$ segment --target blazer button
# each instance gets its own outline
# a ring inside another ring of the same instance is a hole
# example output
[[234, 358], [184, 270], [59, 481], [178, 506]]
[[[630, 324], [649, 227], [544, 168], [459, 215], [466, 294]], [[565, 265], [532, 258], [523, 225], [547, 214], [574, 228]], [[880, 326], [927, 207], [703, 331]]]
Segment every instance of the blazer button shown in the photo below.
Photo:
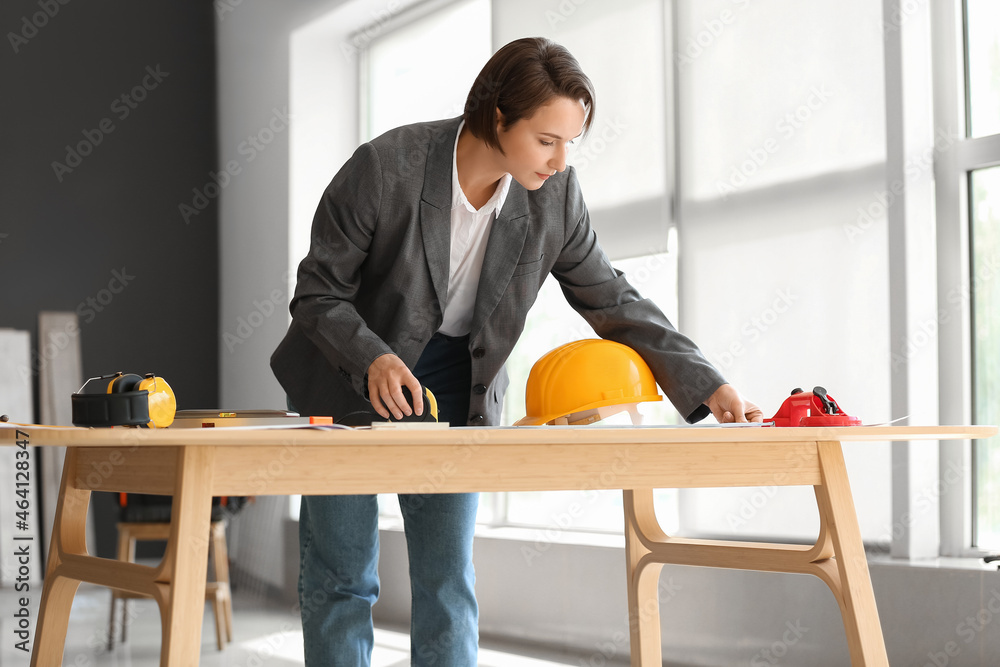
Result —
[[479, 359], [484, 357], [486, 353], [485, 348], [480, 347], [473, 350], [472, 355], [474, 358]]
[[486, 392], [487, 388], [484, 384], [478, 384], [473, 387], [473, 392], [478, 395], [482, 395]]
[[476, 425], [482, 424], [484, 421], [484, 415], [472, 415], [469, 420], [471, 424]]

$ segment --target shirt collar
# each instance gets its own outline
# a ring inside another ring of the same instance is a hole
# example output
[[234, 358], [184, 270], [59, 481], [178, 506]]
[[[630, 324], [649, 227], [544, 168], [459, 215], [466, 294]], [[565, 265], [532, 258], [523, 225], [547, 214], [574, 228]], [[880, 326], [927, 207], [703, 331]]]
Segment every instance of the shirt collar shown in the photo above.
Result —
[[[457, 164], [457, 152], [458, 140], [464, 126], [464, 119], [460, 122], [453, 152], [452, 173], [452, 207], [463, 206], [472, 213], [477, 211], [470, 203], [462, 190], [458, 179]], [[481, 210], [483, 212], [491, 212], [494, 207], [498, 217], [508, 194], [512, 178], [509, 173], [505, 173], [501, 179], [494, 194]]]

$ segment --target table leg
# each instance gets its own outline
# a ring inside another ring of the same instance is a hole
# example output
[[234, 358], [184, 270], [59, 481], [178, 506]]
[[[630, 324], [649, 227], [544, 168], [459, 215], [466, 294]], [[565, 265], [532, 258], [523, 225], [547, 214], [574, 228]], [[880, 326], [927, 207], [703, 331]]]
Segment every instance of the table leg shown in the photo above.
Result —
[[49, 555], [41, 598], [31, 663], [32, 667], [58, 666], [62, 663], [71, 605], [81, 580], [60, 575], [58, 571], [66, 554], [86, 555], [87, 551], [85, 532], [91, 492], [77, 488], [73, 478], [76, 468], [76, 450], [71, 447], [66, 449], [58, 503], [54, 519]]
[[655, 517], [652, 489], [623, 490], [623, 500], [625, 515], [625, 531], [631, 663], [632, 667], [661, 665], [662, 660], [658, 586], [663, 563], [653, 562], [646, 558], [651, 552], [640, 540], [640, 535], [646, 535], [662, 541], [665, 537]]
[[853, 666], [888, 667], [888, 661], [865, 553], [840, 442], [817, 442], [823, 485], [815, 487], [821, 519], [828, 529], [832, 540], [839, 577], [839, 583], [825, 578], [840, 605]]
[[198, 664], [201, 645], [201, 632], [205, 601], [211, 506], [211, 490], [214, 459], [214, 448], [206, 446], [178, 447], [177, 477], [172, 506], [171, 529], [166, 552], [155, 580], [169, 585], [169, 591], [160, 602], [162, 630], [161, 667], [178, 666], [188, 667]]

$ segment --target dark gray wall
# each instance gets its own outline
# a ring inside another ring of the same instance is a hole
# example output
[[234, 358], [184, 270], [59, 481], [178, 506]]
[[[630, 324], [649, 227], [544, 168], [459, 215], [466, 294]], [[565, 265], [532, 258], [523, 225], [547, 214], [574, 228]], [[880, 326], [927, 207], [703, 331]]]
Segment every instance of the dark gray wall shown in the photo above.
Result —
[[[180, 408], [211, 407], [218, 404], [218, 230], [215, 198], [186, 225], [178, 206], [192, 203], [194, 188], [203, 189], [216, 165], [216, 104], [214, 16], [212, 3], [174, 0], [85, 2], [80, 0], [4, 0], [0, 5], [0, 224], [0, 326], [30, 330], [37, 349], [37, 317], [39, 310], [75, 310], [79, 314], [84, 377], [124, 370], [140, 373], [154, 371], [166, 378], [175, 390]], [[67, 159], [67, 145], [90, 154]], [[56, 174], [55, 161], [73, 169]], [[99, 542], [106, 546], [106, 529], [99, 529]]]

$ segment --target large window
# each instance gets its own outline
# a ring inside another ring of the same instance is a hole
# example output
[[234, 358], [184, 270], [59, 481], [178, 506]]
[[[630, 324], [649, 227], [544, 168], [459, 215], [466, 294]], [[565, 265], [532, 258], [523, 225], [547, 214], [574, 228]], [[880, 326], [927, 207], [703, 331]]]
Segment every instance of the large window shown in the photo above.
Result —
[[[939, 201], [939, 225], [958, 226], [957, 239], [967, 234], [968, 244], [954, 244], [968, 259], [964, 289], [948, 291], [969, 308], [968, 346], [971, 363], [971, 416], [976, 424], [1000, 424], [1000, 165], [1000, 85], [1000, 5], [994, 0], [955, 0], [962, 19], [956, 22], [958, 60], [965, 74], [952, 84], [946, 73], [937, 84], [939, 103], [936, 108], [944, 117], [937, 120], [939, 128], [949, 123], [948, 110], [954, 97], [960, 110], [955, 119], [959, 138], [938, 151], [943, 167], [939, 174], [938, 196], [946, 208], [943, 212]], [[954, 508], [944, 521], [971, 527], [942, 546], [947, 552], [961, 554], [969, 549], [1000, 550], [1000, 438], [977, 441], [971, 447], [971, 483], [966, 491], [972, 499]], [[942, 486], [954, 484], [942, 470]], [[947, 51], [935, 55], [949, 58]], [[949, 532], [944, 522], [941, 534]], [[942, 386], [942, 392], [956, 389]], [[971, 506], [971, 521], [966, 520]], [[951, 458], [952, 465], [961, 459]]]
[[969, 137], [981, 137], [1000, 133], [1000, 4], [995, 0], [966, 0], [967, 50], [967, 65], [968, 85], [967, 89]]
[[[868, 423], [885, 422], [904, 415], [890, 413], [889, 305], [886, 206], [886, 115], [881, 2], [869, 0], [835, 2], [733, 2], [729, 0], [682, 0], [676, 3], [675, 71], [677, 80], [680, 320], [717, 367], [770, 417], [794, 387], [825, 386], [845, 410]], [[680, 490], [681, 534], [695, 536], [809, 540], [817, 535], [818, 518], [811, 488], [772, 487]], [[887, 544], [892, 534], [890, 448], [885, 442], [845, 445], [844, 450], [864, 541]]]
[[[972, 298], [973, 413], [976, 423], [1000, 424], [1000, 263], [1000, 167], [971, 169], [968, 176], [968, 191], [971, 253], [970, 274], [970, 291]], [[1000, 5], [994, 0], [965, 0], [966, 50], [966, 100], [967, 136], [972, 140], [1000, 133]], [[973, 545], [987, 549], [1000, 549], [1000, 437], [978, 442], [974, 445]], [[1000, 160], [995, 150], [982, 155], [983, 165]]]
[[[1000, 166], [971, 172], [969, 181], [971, 234], [973, 250], [971, 266], [973, 309], [974, 411], [977, 423], [1000, 424]], [[975, 452], [976, 542], [978, 546], [994, 549], [1000, 546], [1000, 436], [976, 443]]]
[[[391, 129], [411, 122], [437, 120], [461, 115], [467, 93], [480, 69], [492, 53], [490, 46], [491, 25], [489, 0], [462, 0], [442, 7], [393, 29], [391, 25], [363, 51], [361, 80], [363, 88], [360, 98], [362, 106], [362, 140], [367, 141]], [[406, 20], [407, 14], [401, 14], [399, 19]]]

